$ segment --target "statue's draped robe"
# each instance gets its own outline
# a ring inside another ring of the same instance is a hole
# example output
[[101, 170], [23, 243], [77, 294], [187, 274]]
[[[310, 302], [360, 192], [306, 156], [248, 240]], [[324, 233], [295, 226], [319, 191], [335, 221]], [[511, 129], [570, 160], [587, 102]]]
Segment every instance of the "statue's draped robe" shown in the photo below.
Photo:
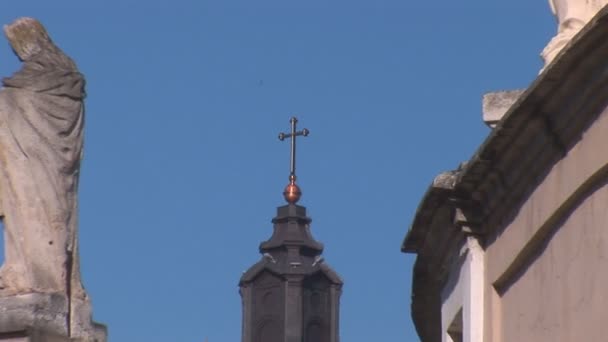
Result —
[[558, 31], [562, 32], [569, 29], [579, 30], [596, 14], [606, 5], [607, 1], [605, 0], [549, 0], [552, 11], [556, 16], [559, 24]]
[[550, 6], [558, 21], [558, 32], [556, 36], [552, 38], [541, 54], [544, 60], [546, 65], [550, 63], [570, 40], [588, 23], [590, 19], [598, 13], [608, 2], [608, 0], [549, 0]]
[[79, 171], [83, 145], [84, 105], [84, 78], [78, 71], [74, 63], [57, 48], [53, 47], [24, 61], [22, 69], [11, 77], [3, 80], [3, 88], [0, 92], [0, 197], [5, 233], [5, 262], [0, 272], [0, 290], [14, 293], [41, 292], [59, 292], [76, 294], [82, 291], [79, 274], [77, 243], [77, 194]]

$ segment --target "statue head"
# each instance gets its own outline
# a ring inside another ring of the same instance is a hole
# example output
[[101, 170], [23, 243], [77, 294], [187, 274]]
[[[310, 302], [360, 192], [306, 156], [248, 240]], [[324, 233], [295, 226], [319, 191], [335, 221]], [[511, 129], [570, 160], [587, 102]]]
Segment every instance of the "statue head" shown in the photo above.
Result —
[[46, 30], [38, 20], [32, 18], [24, 17], [16, 20], [12, 23], [4, 26], [4, 31], [10, 43], [13, 50], [21, 61], [26, 61], [41, 52], [43, 47], [51, 45], [51, 40]]

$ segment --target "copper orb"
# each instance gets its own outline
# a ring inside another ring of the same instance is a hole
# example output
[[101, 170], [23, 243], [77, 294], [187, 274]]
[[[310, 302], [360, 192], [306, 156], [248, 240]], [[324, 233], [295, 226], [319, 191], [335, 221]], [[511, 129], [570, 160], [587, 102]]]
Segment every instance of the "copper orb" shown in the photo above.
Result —
[[302, 193], [298, 185], [294, 182], [290, 182], [286, 187], [283, 193], [285, 199], [288, 203], [293, 204], [297, 203], [300, 198], [302, 194]]

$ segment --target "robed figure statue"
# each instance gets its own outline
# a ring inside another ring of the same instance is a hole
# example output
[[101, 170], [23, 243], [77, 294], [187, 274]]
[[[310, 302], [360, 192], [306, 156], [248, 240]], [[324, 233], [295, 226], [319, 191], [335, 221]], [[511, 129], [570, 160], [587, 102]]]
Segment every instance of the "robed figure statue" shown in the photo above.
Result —
[[13, 51], [23, 63], [21, 69], [10, 77], [3, 79], [3, 87], [0, 91], [0, 199], [5, 235], [5, 261], [0, 271], [0, 296], [33, 292], [52, 293], [57, 292], [68, 293], [72, 296], [84, 295], [80, 281], [79, 273], [77, 239], [77, 225], [78, 221], [77, 196], [79, 172], [83, 148], [83, 139], [85, 80], [73, 61], [54, 45], [43, 26], [32, 18], [22, 18], [4, 28]]
[[105, 327], [92, 321], [90, 304], [80, 280], [78, 245], [78, 184], [83, 148], [85, 81], [74, 62], [53, 43], [43, 26], [34, 18], [21, 18], [3, 28], [15, 54], [22, 63], [22, 68], [10, 77], [3, 79], [0, 91], [0, 215], [4, 224], [5, 258], [0, 273], [0, 333], [24, 330], [37, 341], [48, 340], [47, 336], [61, 336], [71, 341], [104, 342], [108, 336]]

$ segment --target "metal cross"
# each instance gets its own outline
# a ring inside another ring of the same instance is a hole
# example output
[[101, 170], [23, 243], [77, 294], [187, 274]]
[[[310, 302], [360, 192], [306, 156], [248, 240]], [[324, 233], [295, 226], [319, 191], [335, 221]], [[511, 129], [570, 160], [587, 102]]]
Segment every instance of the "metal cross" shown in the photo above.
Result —
[[296, 137], [299, 136], [304, 136], [304, 137], [309, 135], [309, 130], [305, 128], [300, 131], [296, 131], [296, 126], [298, 121], [296, 117], [292, 117], [290, 120], [291, 128], [291, 133], [279, 133], [279, 140], [283, 141], [286, 138], [291, 138], [291, 150], [290, 171], [290, 175], [289, 177], [290, 181], [295, 182], [296, 178], [295, 174], [296, 168]]

